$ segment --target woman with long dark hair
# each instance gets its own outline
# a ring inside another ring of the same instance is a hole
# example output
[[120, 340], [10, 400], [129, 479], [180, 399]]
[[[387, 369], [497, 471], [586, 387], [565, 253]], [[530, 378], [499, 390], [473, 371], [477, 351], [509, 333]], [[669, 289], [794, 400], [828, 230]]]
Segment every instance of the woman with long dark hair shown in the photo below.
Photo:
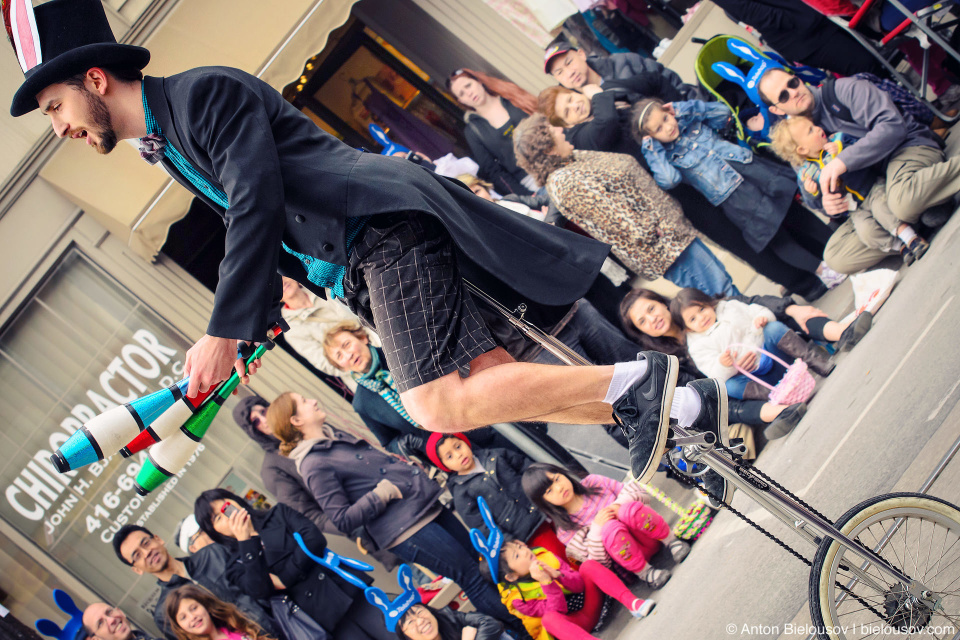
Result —
[[593, 560], [607, 567], [616, 564], [638, 575], [651, 589], [658, 589], [670, 579], [670, 571], [656, 569], [647, 562], [663, 543], [676, 562], [681, 562], [689, 552], [689, 544], [674, 537], [664, 519], [645, 503], [650, 497], [637, 482], [624, 484], [604, 476], [591, 474], [581, 480], [567, 470], [550, 464], [536, 463], [525, 470], [522, 479], [523, 490], [530, 501], [555, 523], [558, 537], [566, 546], [568, 557], [581, 562]]
[[469, 637], [475, 640], [498, 640], [505, 638], [502, 624], [492, 617], [478, 613], [463, 613], [447, 607], [437, 610], [418, 604], [411, 607], [402, 615], [397, 625], [397, 637], [401, 640], [464, 640]]
[[470, 147], [472, 156], [479, 166], [479, 176], [492, 183], [495, 190], [502, 195], [513, 193], [519, 195], [528, 195], [537, 190], [537, 185], [524, 170], [518, 167], [513, 150], [512, 135], [516, 125], [536, 109], [536, 100], [532, 95], [510, 82], [498, 79], [483, 73], [466, 69], [457, 69], [447, 80], [447, 89], [466, 110], [465, 119], [465, 137]]
[[[386, 628], [379, 610], [368, 603], [362, 589], [311, 559], [301, 548], [293, 536], [298, 532], [311, 554], [322, 557], [326, 548], [326, 539], [317, 527], [304, 516], [283, 504], [278, 504], [268, 510], [254, 510], [244, 499], [224, 489], [212, 489], [203, 492], [195, 501], [194, 514], [201, 529], [217, 543], [226, 546], [234, 552], [227, 565], [226, 579], [252, 597], [266, 599], [284, 593], [336, 640], [392, 640], [392, 635]], [[366, 573], [351, 569], [350, 573], [368, 585], [373, 581]]]
[[[650, 289], [636, 288], [626, 295], [620, 305], [621, 326], [625, 334], [646, 350], [654, 350], [678, 357], [680, 364], [679, 383], [704, 377], [703, 373], [695, 366], [687, 351], [684, 324], [670, 313], [670, 300]], [[871, 326], [872, 316], [868, 313], [861, 314], [855, 321], [844, 323], [831, 320], [824, 312], [814, 307], [796, 304], [792, 299], [773, 296], [733, 296], [730, 298], [750, 304], [759, 304], [773, 311], [777, 319], [797, 327], [814, 339], [835, 342], [838, 351], [848, 351], [864, 336]], [[805, 405], [792, 405], [788, 407], [763, 401], [766, 389], [751, 386], [750, 399], [739, 401], [729, 398], [730, 423], [741, 422], [750, 426], [765, 427], [764, 436], [768, 439], [782, 437], [793, 429], [805, 413]]]

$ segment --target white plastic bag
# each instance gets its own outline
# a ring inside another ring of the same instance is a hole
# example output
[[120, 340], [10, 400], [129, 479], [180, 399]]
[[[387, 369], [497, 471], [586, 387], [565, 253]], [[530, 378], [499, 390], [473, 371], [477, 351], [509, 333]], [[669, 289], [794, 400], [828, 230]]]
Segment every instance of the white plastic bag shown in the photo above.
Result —
[[853, 288], [855, 308], [851, 315], [855, 317], [867, 310], [874, 315], [889, 296], [896, 282], [898, 272], [888, 269], [876, 269], [853, 275], [849, 278]]

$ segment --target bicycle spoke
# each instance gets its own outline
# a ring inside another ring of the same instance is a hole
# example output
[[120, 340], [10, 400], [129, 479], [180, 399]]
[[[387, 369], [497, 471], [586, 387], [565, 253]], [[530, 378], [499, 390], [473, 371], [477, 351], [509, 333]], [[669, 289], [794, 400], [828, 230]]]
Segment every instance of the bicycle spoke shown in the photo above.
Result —
[[[893, 540], [889, 540], [885, 550], [889, 549], [892, 553], [896, 560], [896, 566], [900, 567], [904, 567], [904, 562], [897, 553], [895, 549], [892, 544]], [[880, 525], [880, 528], [884, 535], [881, 536], [881, 540], [886, 537], [887, 532], [885, 528], [882, 523], [875, 523]], [[890, 582], [883, 577], [883, 581], [889, 586], [893, 586]]]
[[[943, 589], [945, 590], [952, 586], [959, 580], [960, 580], [960, 575], [957, 576], [957, 577], [952, 580], [951, 581], [951, 582], [946, 585], [944, 585]], [[932, 581], [936, 579], [942, 572], [942, 571], [936, 575], [931, 577], [930, 580]], [[950, 564], [952, 564], [957, 561], [955, 560], [950, 562]]]
[[[937, 573], [930, 577], [931, 580], [937, 577], [944, 570], [948, 568], [958, 560], [960, 560], [960, 554], [957, 554], [954, 558], [950, 563], [943, 567], [938, 569]], [[959, 541], [960, 543], [960, 536], [950, 546], [949, 550], [956, 546]], [[941, 554], [941, 561], [944, 556]], [[939, 561], [937, 566], [939, 567]]]
[[940, 552], [939, 557], [937, 564], [937, 570], [939, 573], [939, 567], [944, 555], [945, 548], [947, 540], [949, 536], [949, 532], [945, 529], [944, 536], [943, 545]]

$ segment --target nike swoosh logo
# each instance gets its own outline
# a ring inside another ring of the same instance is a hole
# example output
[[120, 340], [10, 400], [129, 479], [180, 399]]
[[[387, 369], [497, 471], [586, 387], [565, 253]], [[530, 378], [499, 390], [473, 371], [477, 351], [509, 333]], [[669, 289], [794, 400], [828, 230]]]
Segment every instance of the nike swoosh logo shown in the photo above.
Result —
[[641, 391], [641, 395], [648, 401], [654, 401], [657, 397], [656, 372], [652, 370], [653, 364], [649, 363], [651, 370], [648, 371], [648, 376]]

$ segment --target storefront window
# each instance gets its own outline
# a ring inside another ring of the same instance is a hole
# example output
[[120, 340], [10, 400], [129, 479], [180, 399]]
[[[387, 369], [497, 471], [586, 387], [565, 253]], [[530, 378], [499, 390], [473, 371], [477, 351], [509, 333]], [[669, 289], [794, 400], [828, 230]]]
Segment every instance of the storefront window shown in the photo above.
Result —
[[136, 624], [152, 631], [151, 599], [156, 596], [156, 579], [137, 576], [116, 558], [110, 540], [122, 524], [137, 523], [152, 529], [175, 552], [173, 533], [180, 519], [192, 512], [193, 499], [202, 491], [219, 485], [226, 477], [258, 478], [262, 451], [239, 430], [230, 416], [237, 398], [229, 398], [187, 470], [143, 499], [132, 488], [142, 457], [124, 459], [115, 453], [105, 461], [62, 476], [48, 462], [49, 456], [75, 429], [101, 411], [166, 386], [182, 377], [183, 358], [190, 343], [162, 318], [74, 249], [67, 253], [25, 307], [0, 334], [0, 411], [5, 423], [0, 435], [0, 483], [5, 493], [0, 502], [0, 516], [32, 540], [108, 602], [120, 606]]

